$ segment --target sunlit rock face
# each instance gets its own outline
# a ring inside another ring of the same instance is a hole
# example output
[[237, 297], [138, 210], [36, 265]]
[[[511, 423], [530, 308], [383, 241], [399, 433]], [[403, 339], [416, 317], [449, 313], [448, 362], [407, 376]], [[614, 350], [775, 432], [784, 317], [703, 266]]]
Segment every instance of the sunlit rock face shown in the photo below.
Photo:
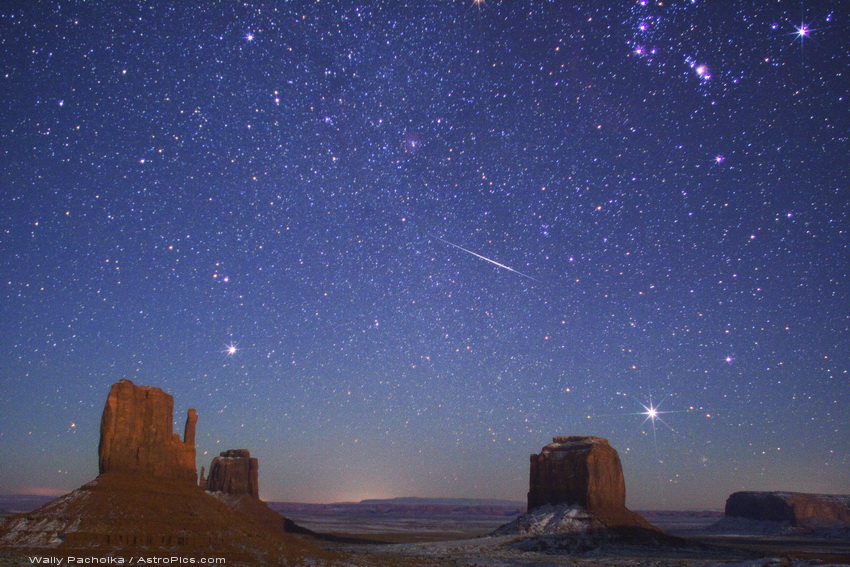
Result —
[[108, 395], [102, 416], [99, 449], [99, 472], [146, 473], [160, 478], [197, 483], [195, 436], [197, 413], [193, 408], [188, 411], [183, 441], [173, 430], [173, 397], [158, 388], [147, 386], [138, 386], [128, 380], [121, 380], [113, 385]]

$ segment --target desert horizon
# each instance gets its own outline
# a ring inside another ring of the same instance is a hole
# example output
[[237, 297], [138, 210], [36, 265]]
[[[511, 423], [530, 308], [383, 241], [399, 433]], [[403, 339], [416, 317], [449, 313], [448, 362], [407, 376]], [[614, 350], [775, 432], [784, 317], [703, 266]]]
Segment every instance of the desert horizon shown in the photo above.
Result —
[[292, 560], [314, 564], [323, 557], [333, 565], [340, 559], [350, 566], [353, 553], [371, 563], [385, 559], [394, 564], [420, 561], [436, 553], [441, 556], [437, 564], [486, 556], [501, 559], [521, 552], [526, 560], [535, 552], [556, 553], [568, 565], [579, 554], [665, 558], [749, 558], [769, 550], [810, 561], [850, 559], [850, 496], [756, 491], [735, 492], [726, 501], [723, 515], [716, 512], [651, 511], [635, 512], [626, 507], [626, 484], [620, 456], [605, 438], [590, 436], [556, 436], [529, 460], [527, 503], [502, 500], [402, 498], [364, 500], [358, 503], [317, 504], [266, 502], [260, 496], [259, 460], [246, 449], [225, 449], [198, 473], [196, 440], [199, 420], [197, 409], [188, 408], [182, 437], [175, 431], [174, 398], [161, 389], [122, 379], [111, 386], [101, 416], [97, 478], [58, 498], [19, 495], [0, 498], [0, 558], [13, 564], [99, 562], [147, 562], [146, 554], [170, 553], [170, 561], [193, 563], [199, 555], [215, 553], [220, 561], [260, 565]]
[[[1, 541], [37, 549], [221, 549], [246, 566], [255, 550], [263, 562], [499, 566], [554, 562], [595, 567], [592, 552], [652, 566], [652, 553], [683, 554], [693, 567], [786, 565], [843, 555], [844, 496], [850, 495], [850, 125], [847, 72], [850, 24], [842, 3], [829, 0], [723, 1], [381, 0], [193, 2], [57, 0], [0, 4], [0, 444], [0, 493], [52, 500], [2, 524]], [[501, 526], [499, 515], [448, 513], [438, 504], [374, 504], [390, 498], [477, 499], [525, 502], [528, 510]], [[405, 548], [363, 543], [377, 533]], [[288, 517], [300, 504], [307, 527]], [[783, 551], [769, 562], [772, 537]]]
[[[453, 463], [452, 480], [445, 485], [462, 484], [472, 486], [469, 490], [447, 490], [439, 492], [440, 488], [417, 489], [420, 479], [413, 468], [406, 468], [388, 457], [386, 447], [371, 456], [370, 468], [347, 469], [344, 479], [337, 476], [323, 484], [328, 469], [346, 468], [344, 462], [333, 467], [323, 462], [328, 452], [312, 461], [302, 459], [296, 469], [285, 458], [286, 453], [277, 452], [268, 446], [268, 440], [244, 435], [228, 435], [229, 431], [212, 433], [211, 429], [221, 423], [215, 414], [209, 417], [199, 410], [202, 427], [197, 443], [198, 471], [217, 455], [210, 447], [210, 439], [215, 439], [213, 446], [221, 446], [230, 437], [244, 441], [247, 446], [255, 444], [263, 449], [263, 499], [268, 501], [325, 504], [408, 497], [497, 499], [523, 501], [528, 490], [526, 474], [528, 456], [522, 448], [510, 445], [517, 450], [499, 467], [482, 472], [480, 462]], [[646, 510], [722, 510], [727, 496], [733, 492], [751, 490], [842, 494], [834, 488], [843, 484], [843, 479], [836, 484], [829, 482], [829, 474], [786, 480], [761, 474], [744, 475], [742, 470], [718, 471], [713, 477], [713, 486], [694, 492], [692, 486], [700, 480], [685, 476], [685, 470], [673, 474], [675, 481], [664, 479], [660, 462], [654, 471], [645, 470], [646, 463], [634, 459], [633, 443], [626, 443], [625, 449], [621, 448], [623, 467], [631, 480], [627, 486], [626, 496], [629, 507]], [[58, 496], [69, 492], [97, 474], [96, 460], [90, 459], [99, 429], [93, 416], [100, 413], [91, 402], [92, 410], [69, 428], [76, 444], [88, 442], [88, 450], [57, 447], [51, 455], [55, 462], [64, 462], [58, 470], [61, 485], [35, 487], [26, 483], [42, 474], [56, 479], [55, 471], [13, 468], [0, 493], [25, 495]], [[650, 418], [646, 412], [638, 412], [646, 425]], [[172, 426], [176, 429], [181, 426], [175, 419]], [[392, 468], [393, 475], [380, 472]], [[511, 488], [494, 489], [497, 484]], [[175, 412], [187, 410], [177, 405]], [[440, 451], [432, 443], [431, 451]], [[384, 454], [386, 461], [376, 459]], [[781, 465], [777, 464], [776, 472], [781, 471]], [[408, 491], [399, 486], [411, 487]], [[645, 429], [640, 436], [646, 437]]]

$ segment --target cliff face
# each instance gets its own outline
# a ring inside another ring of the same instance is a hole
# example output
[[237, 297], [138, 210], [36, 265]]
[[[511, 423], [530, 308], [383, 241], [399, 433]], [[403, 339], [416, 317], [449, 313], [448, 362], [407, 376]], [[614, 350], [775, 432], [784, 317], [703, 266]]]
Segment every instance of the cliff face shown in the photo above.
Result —
[[189, 410], [186, 422], [183, 442], [173, 430], [173, 397], [158, 388], [147, 386], [137, 386], [129, 380], [121, 380], [113, 385], [107, 398], [102, 417], [99, 447], [99, 472], [146, 473], [158, 477], [197, 484], [197, 475], [195, 459], [195, 429], [198, 415], [193, 408]]
[[233, 510], [262, 525], [274, 532], [312, 535], [316, 534], [296, 524], [272, 509], [259, 498], [258, 459], [251, 457], [248, 449], [235, 449], [222, 452], [212, 461], [208, 478], [204, 478], [202, 469], [200, 484], [210, 495]]
[[528, 510], [547, 504], [577, 504], [591, 512], [614, 509], [625, 508], [625, 483], [619, 456], [606, 439], [595, 437], [573, 437], [553, 437], [553, 442], [543, 448], [540, 454], [530, 456], [530, 489], [528, 495]]
[[258, 459], [250, 457], [250, 452], [246, 449], [237, 449], [221, 452], [219, 457], [215, 457], [211, 463], [209, 475], [206, 481], [206, 490], [210, 492], [221, 492], [232, 495], [246, 494], [259, 500]]
[[735, 492], [727, 498], [725, 509], [725, 516], [731, 518], [735, 517], [763, 521], [783, 522], [795, 527], [808, 528], [841, 527], [850, 529], [850, 496], [779, 492], [750, 492]]
[[[305, 564], [304, 557], [315, 557], [324, 553], [284, 532], [292, 523], [270, 510], [251, 493], [256, 494], [256, 461], [245, 453], [249, 467], [243, 471], [222, 473], [226, 484], [249, 492], [229, 497], [242, 506], [206, 494], [197, 484], [194, 441], [197, 413], [189, 409], [183, 442], [172, 430], [173, 398], [158, 388], [142, 386], [123, 380], [111, 386], [103, 412], [99, 450], [99, 476], [91, 482], [28, 513], [0, 522], [0, 549], [31, 550], [55, 550], [59, 553], [112, 554], [138, 550], [144, 554], [201, 554], [226, 555], [228, 564]], [[227, 483], [226, 479], [246, 479], [242, 481]]]
[[568, 505], [582, 507], [593, 518], [611, 526], [618, 525], [652, 528], [642, 517], [628, 510], [625, 505], [625, 482], [619, 456], [606, 439], [588, 436], [553, 437], [553, 442], [543, 448], [541, 452], [530, 456], [530, 477], [528, 497], [528, 512], [545, 505]]

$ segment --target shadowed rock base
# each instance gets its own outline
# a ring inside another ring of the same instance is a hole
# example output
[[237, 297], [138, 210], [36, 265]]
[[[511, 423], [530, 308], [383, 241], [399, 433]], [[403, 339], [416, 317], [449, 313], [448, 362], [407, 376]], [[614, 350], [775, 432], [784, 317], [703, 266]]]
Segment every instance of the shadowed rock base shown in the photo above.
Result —
[[803, 528], [850, 528], [850, 495], [830, 495], [784, 492], [752, 492], [737, 492], [730, 495], [726, 501], [725, 517], [738, 517], [761, 521], [786, 522], [792, 526]]
[[[51, 549], [59, 552], [84, 551], [88, 554], [120, 553], [126, 555], [136, 551], [172, 553], [188, 556], [203, 554], [225, 557], [228, 561], [264, 563], [276, 561], [280, 558], [325, 555], [321, 550], [295, 537], [283, 534], [281, 528], [266, 524], [231, 509], [205, 493], [199, 487], [148, 476], [106, 473], [82, 487], [39, 508], [31, 513], [13, 518], [0, 526], [0, 546], [24, 550]], [[276, 514], [278, 526], [284, 519]]]
[[0, 547], [29, 552], [69, 553], [79, 551], [88, 556], [115, 554], [125, 557], [141, 551], [145, 555], [214, 556], [224, 558], [229, 565], [237, 562], [250, 565], [279, 564], [302, 557], [318, 558], [329, 556], [326, 552], [286, 532], [289, 522], [258, 499], [256, 459], [251, 459], [246, 450], [226, 461], [234, 468], [221, 467], [216, 481], [246, 500], [230, 507], [207, 493], [199, 486], [195, 466], [195, 433], [198, 413], [189, 409], [183, 441], [173, 431], [173, 397], [158, 388], [136, 385], [126, 379], [112, 385], [104, 408], [98, 449], [100, 474], [94, 481], [27, 514], [12, 518], [0, 524]]

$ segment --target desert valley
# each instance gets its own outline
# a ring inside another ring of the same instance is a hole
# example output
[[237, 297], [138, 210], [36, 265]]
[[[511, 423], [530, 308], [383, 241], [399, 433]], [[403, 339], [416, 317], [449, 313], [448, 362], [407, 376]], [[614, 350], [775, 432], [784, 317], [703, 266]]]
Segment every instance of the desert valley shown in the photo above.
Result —
[[458, 566], [630, 565], [741, 566], [841, 565], [850, 563], [850, 496], [763, 492], [734, 493], [727, 499], [725, 512], [634, 512], [625, 507], [625, 483], [618, 453], [604, 438], [583, 436], [556, 437], [530, 460], [528, 502], [408, 498], [335, 504], [265, 503], [259, 497], [259, 462], [247, 449], [225, 450], [197, 473], [194, 439], [199, 417], [193, 409], [188, 412], [183, 439], [173, 432], [173, 398], [162, 390], [122, 380], [113, 385], [106, 402], [101, 423], [98, 478], [76, 490], [46, 503], [37, 497], [6, 497], [0, 501], [6, 518], [0, 526], [0, 565], [147, 564], [191, 564], [210, 560], [229, 565], [365, 566], [369, 565]]

